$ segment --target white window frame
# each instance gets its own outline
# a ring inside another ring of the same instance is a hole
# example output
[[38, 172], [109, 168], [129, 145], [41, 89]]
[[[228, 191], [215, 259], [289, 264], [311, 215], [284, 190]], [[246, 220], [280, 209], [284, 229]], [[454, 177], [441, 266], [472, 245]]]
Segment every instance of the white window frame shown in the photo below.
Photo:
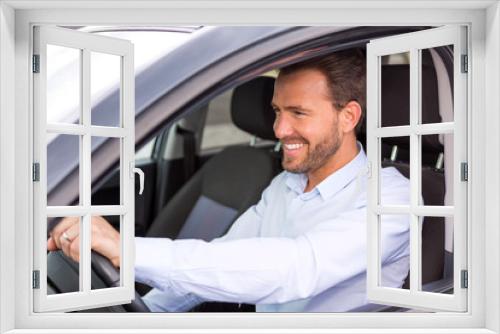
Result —
[[[467, 269], [466, 251], [467, 247], [467, 181], [461, 180], [460, 163], [467, 163], [467, 136], [466, 129], [468, 72], [462, 73], [462, 55], [467, 55], [467, 30], [465, 26], [445, 26], [427, 30], [383, 38], [370, 42], [367, 46], [367, 147], [370, 170], [368, 193], [368, 224], [367, 229], [368, 239], [367, 294], [370, 301], [379, 304], [386, 304], [404, 307], [441, 311], [445, 310], [464, 312], [467, 308], [467, 289], [461, 287], [461, 271]], [[454, 50], [453, 69], [453, 121], [436, 124], [424, 124], [420, 122], [422, 103], [422, 61], [421, 50], [434, 48], [451, 44]], [[453, 217], [453, 293], [449, 294], [422, 291], [422, 241], [421, 234], [423, 216]], [[454, 147], [453, 162], [453, 205], [431, 206], [420, 203], [422, 190], [421, 134], [453, 134]], [[410, 289], [398, 289], [381, 286], [381, 228], [380, 217], [385, 214], [405, 214], [410, 216]], [[409, 69], [410, 75], [410, 95], [409, 125], [382, 127], [381, 92], [381, 71], [382, 57], [400, 53], [409, 53], [410, 59]], [[381, 201], [381, 139], [406, 135], [410, 141], [410, 204], [405, 206], [397, 205], [384, 205]]]
[[[497, 223], [500, 219], [499, 155], [500, 135], [498, 129], [500, 119], [496, 111], [500, 109], [500, 64], [500, 10], [497, 1], [453, 2], [436, 0], [432, 2], [413, 1], [347, 2], [324, 2], [294, 3], [294, 9], [279, 1], [269, 1], [265, 3], [243, 1], [232, 4], [225, 2], [203, 3], [203, 9], [190, 0], [183, 3], [138, 2], [126, 2], [135, 9], [119, 9], [123, 2], [105, 1], [77, 1], [70, 3], [47, 1], [3, 1], [0, 5], [0, 154], [2, 163], [0, 167], [0, 273], [0, 333], [25, 333], [52, 332], [58, 328], [66, 328], [65, 332], [76, 332], [68, 328], [79, 328], [78, 333], [111, 333], [110, 328], [130, 328], [129, 333], [151, 332], [142, 328], [147, 324], [152, 328], [192, 328], [189, 333], [230, 332], [262, 333], [276, 332], [313, 333], [342, 332], [355, 327], [361, 332], [386, 333], [389, 326], [396, 332], [429, 333], [458, 332], [460, 328], [468, 328], [460, 332], [500, 333], [500, 276], [498, 266], [500, 259], [500, 231]], [[69, 24], [74, 23], [97, 24], [132, 24], [150, 25], [172, 23], [203, 22], [209, 24], [254, 24], [393, 25], [410, 25], [468, 24], [471, 29], [471, 84], [468, 121], [469, 181], [468, 229], [471, 233], [468, 250], [470, 262], [468, 313], [404, 314], [244, 314], [215, 315], [205, 314], [153, 314], [147, 315], [125, 314], [35, 314], [31, 312], [31, 251], [32, 201], [25, 198], [32, 192], [31, 171], [31, 144], [33, 130], [31, 116], [30, 48], [31, 24]], [[138, 15], [137, 7], [147, 7]], [[165, 329], [162, 332], [179, 332]], [[73, 7], [64, 9], [57, 6]]]
[[[39, 167], [39, 181], [34, 183], [34, 216], [36, 221], [33, 225], [35, 243], [34, 250], [34, 270], [39, 271], [39, 288], [34, 289], [34, 312], [79, 310], [93, 307], [127, 303], [135, 296], [134, 277], [134, 247], [130, 247], [134, 239], [134, 163], [135, 145], [134, 122], [135, 110], [133, 46], [128, 40], [90, 34], [68, 29], [50, 26], [35, 26], [34, 31], [34, 54], [39, 56], [39, 73], [33, 74], [34, 86], [34, 159]], [[79, 292], [47, 295], [47, 217], [80, 217], [80, 235]], [[78, 50], [80, 70], [79, 84], [80, 90], [80, 124], [47, 123], [47, 45], [54, 45]], [[80, 171], [79, 176], [79, 205], [71, 206], [47, 206], [47, 139], [48, 134], [61, 134], [79, 136]], [[91, 217], [95, 216], [120, 215], [120, 223], [120, 253], [120, 287], [91, 290]], [[91, 125], [91, 52], [115, 56], [119, 60], [120, 76], [120, 97], [119, 114], [120, 124], [115, 127], [110, 127]], [[91, 204], [91, 136], [118, 138], [120, 150], [120, 201], [119, 205], [109, 205], [97, 206]]]

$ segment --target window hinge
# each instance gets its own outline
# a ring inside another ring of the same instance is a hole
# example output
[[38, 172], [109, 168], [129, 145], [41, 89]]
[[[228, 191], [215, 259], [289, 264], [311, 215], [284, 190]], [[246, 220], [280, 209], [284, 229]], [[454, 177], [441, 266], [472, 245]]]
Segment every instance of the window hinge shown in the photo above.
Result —
[[466, 289], [468, 288], [468, 271], [466, 270], [462, 270], [461, 273], [461, 288]]
[[461, 55], [461, 72], [464, 73], [468, 73], [468, 56], [466, 55]]
[[38, 55], [33, 55], [32, 64], [32, 69], [33, 73], [39, 73], [40, 71], [40, 56]]
[[40, 164], [38, 163], [33, 163], [33, 172], [32, 170], [33, 176], [33, 181], [36, 182], [40, 181]]
[[464, 162], [462, 162], [461, 165], [461, 181], [468, 181], [468, 163]]
[[40, 289], [40, 271], [38, 270], [34, 270], [32, 276], [32, 285], [33, 289]]

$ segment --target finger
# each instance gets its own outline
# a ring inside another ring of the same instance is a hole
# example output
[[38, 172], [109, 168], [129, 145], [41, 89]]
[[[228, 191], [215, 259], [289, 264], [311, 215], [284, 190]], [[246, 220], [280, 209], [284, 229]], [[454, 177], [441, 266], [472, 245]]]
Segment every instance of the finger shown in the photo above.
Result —
[[61, 241], [60, 243], [62, 233], [68, 229], [70, 227], [75, 224], [79, 223], [79, 217], [66, 217], [58, 223], [53, 229], [50, 234], [54, 241], [57, 247], [57, 248], [61, 249], [62, 248]]
[[75, 224], [71, 225], [68, 229], [61, 233], [59, 240], [61, 247], [60, 247], [66, 255], [71, 257], [71, 245], [73, 242], [75, 238], [79, 236], [79, 230], [80, 224], [78, 223], [79, 224]]
[[71, 241], [67, 240], [63, 238], [61, 238], [59, 242], [59, 243], [61, 246], [60, 248], [66, 256], [70, 257], [71, 256], [70, 253]]
[[116, 268], [120, 266], [120, 233], [114, 229], [106, 219], [100, 216], [93, 216], [92, 221], [91, 246], [93, 250], [108, 258], [113, 264]]
[[80, 233], [80, 224], [78, 223], [72, 225], [60, 234], [59, 238], [59, 242], [61, 245], [65, 242], [69, 242], [71, 245], [71, 243]]
[[74, 261], [79, 262], [80, 246], [80, 241], [79, 243], [80, 238], [78, 235], [71, 243], [70, 247], [69, 248], [70, 256]]
[[47, 241], [47, 250], [50, 251], [54, 251], [58, 249], [57, 245], [56, 244], [56, 243], [52, 237], [50, 237]]
[[117, 242], [119, 247], [120, 237], [119, 232], [115, 230], [107, 220], [99, 216], [95, 216], [92, 220], [91, 230], [92, 240], [91, 244], [93, 249], [102, 252], [108, 253], [110, 246], [112, 249]]

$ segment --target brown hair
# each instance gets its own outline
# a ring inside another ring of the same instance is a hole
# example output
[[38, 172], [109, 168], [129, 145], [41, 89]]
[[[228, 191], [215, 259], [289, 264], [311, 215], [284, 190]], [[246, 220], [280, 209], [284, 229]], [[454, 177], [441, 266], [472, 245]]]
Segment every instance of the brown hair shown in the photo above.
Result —
[[356, 127], [356, 133], [359, 133], [361, 127], [366, 113], [366, 59], [364, 51], [359, 48], [340, 51], [324, 56], [314, 58], [284, 67], [280, 71], [280, 75], [287, 75], [301, 70], [310, 69], [315, 69], [321, 71], [327, 79], [329, 86], [333, 104], [336, 110], [341, 110], [349, 101], [355, 101], [360, 104], [362, 111], [361, 117]]

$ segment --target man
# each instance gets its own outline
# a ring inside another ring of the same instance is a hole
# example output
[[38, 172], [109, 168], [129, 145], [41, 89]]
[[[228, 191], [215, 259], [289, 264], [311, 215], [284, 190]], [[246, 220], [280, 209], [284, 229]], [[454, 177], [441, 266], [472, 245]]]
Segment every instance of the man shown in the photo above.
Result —
[[[170, 311], [187, 310], [200, 302], [210, 300], [256, 304], [257, 311], [295, 312], [348, 311], [366, 305], [366, 183], [366, 156], [360, 143], [356, 139], [356, 131], [361, 126], [365, 105], [365, 59], [360, 50], [349, 50], [287, 67], [281, 70], [276, 81], [272, 104], [276, 114], [274, 127], [275, 134], [282, 144], [284, 172], [275, 177], [263, 194], [261, 200], [238, 218], [226, 235], [213, 241], [136, 238], [136, 280], [149, 284], [155, 288], [143, 298], [152, 311]], [[408, 216], [388, 215], [382, 218], [382, 246], [383, 286], [400, 287], [407, 275], [409, 266]], [[92, 248], [110, 259], [115, 266], [119, 266], [119, 234], [102, 218], [95, 218], [92, 227]], [[78, 261], [78, 224], [67, 218], [54, 229], [48, 242], [48, 250], [61, 249], [68, 255]], [[383, 187], [381, 194], [385, 203], [409, 204], [409, 181], [393, 168], [382, 170]]]

